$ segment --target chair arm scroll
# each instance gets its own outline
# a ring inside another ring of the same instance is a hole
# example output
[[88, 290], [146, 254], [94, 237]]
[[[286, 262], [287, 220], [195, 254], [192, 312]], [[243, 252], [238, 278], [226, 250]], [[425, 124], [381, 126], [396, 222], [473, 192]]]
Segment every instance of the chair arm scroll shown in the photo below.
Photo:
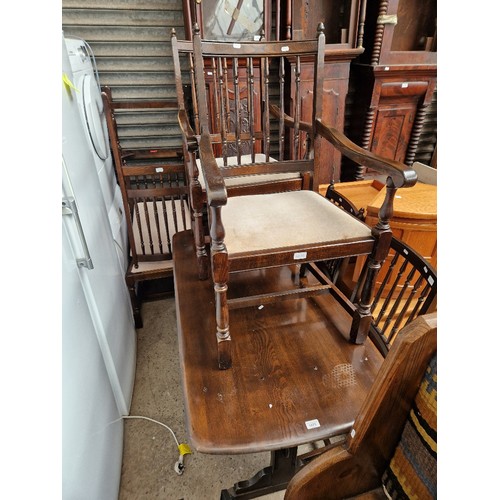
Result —
[[319, 134], [331, 143], [346, 156], [360, 164], [361, 164], [388, 176], [386, 183], [388, 187], [399, 188], [404, 188], [414, 186], [418, 179], [416, 171], [404, 164], [390, 159], [384, 158], [357, 145], [341, 132], [324, 124], [321, 120], [316, 120], [316, 127]]
[[216, 162], [213, 151], [209, 133], [202, 131], [199, 144], [199, 152], [202, 174], [205, 180], [208, 203], [210, 206], [217, 207], [224, 206], [227, 202], [227, 192], [224, 179]]

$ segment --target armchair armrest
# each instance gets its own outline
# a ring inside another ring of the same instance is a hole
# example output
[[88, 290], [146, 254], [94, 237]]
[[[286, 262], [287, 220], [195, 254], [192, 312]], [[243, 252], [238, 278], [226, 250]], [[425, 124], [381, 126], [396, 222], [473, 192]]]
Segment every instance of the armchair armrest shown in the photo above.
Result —
[[224, 179], [221, 173], [214, 157], [210, 135], [208, 132], [202, 131], [199, 144], [199, 152], [201, 168], [205, 181], [208, 204], [213, 207], [219, 207], [227, 203], [227, 193]]
[[182, 134], [186, 140], [187, 146], [189, 151], [193, 151], [198, 147], [198, 142], [194, 131], [191, 126], [189, 122], [187, 113], [185, 109], [181, 108], [178, 112], [178, 122], [181, 129]]
[[326, 125], [321, 120], [316, 120], [316, 127], [319, 134], [335, 146], [345, 155], [358, 163], [369, 167], [381, 173], [388, 175], [387, 186], [397, 188], [410, 187], [416, 184], [418, 178], [415, 170], [402, 163], [382, 157], [374, 153], [364, 149], [357, 145], [349, 139], [341, 132], [333, 128]]

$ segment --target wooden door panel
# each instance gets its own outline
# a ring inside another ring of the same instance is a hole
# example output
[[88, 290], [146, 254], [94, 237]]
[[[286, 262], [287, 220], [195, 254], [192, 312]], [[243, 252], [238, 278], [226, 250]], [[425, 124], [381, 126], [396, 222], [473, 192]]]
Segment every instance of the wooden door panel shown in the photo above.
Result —
[[415, 115], [417, 107], [417, 102], [401, 103], [394, 103], [392, 102], [384, 103], [382, 99], [377, 113], [374, 126], [372, 144], [371, 150], [379, 155], [393, 159], [397, 161], [404, 162], [406, 153], [412, 130]]
[[[343, 79], [329, 79], [324, 81], [323, 108], [323, 122], [343, 132], [344, 126], [345, 99], [347, 91], [347, 82]], [[340, 181], [340, 173], [341, 153], [327, 142], [323, 140], [321, 143], [321, 167], [319, 175], [319, 184], [328, 184], [333, 178], [337, 181]], [[301, 121], [311, 122], [313, 100], [312, 88], [313, 82], [311, 81], [302, 82], [301, 89]], [[306, 135], [301, 132], [299, 151], [299, 157], [302, 158], [306, 150]]]

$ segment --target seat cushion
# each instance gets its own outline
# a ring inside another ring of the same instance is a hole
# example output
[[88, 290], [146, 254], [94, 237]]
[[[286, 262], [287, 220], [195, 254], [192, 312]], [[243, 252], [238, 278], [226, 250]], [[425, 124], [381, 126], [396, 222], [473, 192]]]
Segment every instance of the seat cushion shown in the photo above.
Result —
[[[259, 183], [264, 183], [280, 181], [300, 178], [300, 173], [277, 173], [275, 174], [263, 174], [249, 175], [229, 177], [225, 178], [225, 183], [227, 187], [233, 187]], [[255, 163], [266, 163], [266, 156], [262, 153], [257, 153], [255, 156]], [[251, 155], [242, 155], [240, 165], [247, 165], [252, 163]], [[203, 190], [205, 190], [205, 181], [200, 169], [200, 160], [196, 159], [197, 165], [200, 171], [199, 180]], [[227, 157], [227, 166], [237, 165], [237, 156]], [[224, 169], [223, 158], [217, 156], [216, 160], [218, 167]], [[274, 158], [270, 157], [269, 161], [273, 162], [277, 161]]]
[[382, 483], [388, 497], [394, 499], [407, 498], [430, 499], [437, 498], [437, 357], [435, 356], [431, 361], [424, 376], [398, 445], [387, 469], [383, 474]]
[[371, 237], [371, 229], [363, 223], [335, 205], [316, 192], [303, 190], [297, 191], [257, 195], [240, 196], [228, 198], [227, 205], [222, 210], [222, 220], [225, 230], [225, 243], [230, 256], [246, 252], [285, 247], [305, 247], [319, 243], [364, 239]]

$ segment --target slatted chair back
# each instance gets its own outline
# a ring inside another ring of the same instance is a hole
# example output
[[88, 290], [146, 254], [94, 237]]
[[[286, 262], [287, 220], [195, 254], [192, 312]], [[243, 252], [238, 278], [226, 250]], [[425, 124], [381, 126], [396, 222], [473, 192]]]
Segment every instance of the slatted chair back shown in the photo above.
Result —
[[[398, 332], [418, 316], [435, 311], [437, 307], [437, 272], [424, 258], [405, 243], [393, 237], [387, 266], [383, 266], [378, 277], [376, 291], [372, 307], [371, 337], [378, 345], [384, 355], [393, 343]], [[362, 278], [366, 272], [364, 268], [362, 272]]]
[[[322, 103], [314, 101], [313, 92], [309, 100], [290, 100], [288, 81], [300, 92], [301, 86], [311, 85], [301, 80], [301, 61], [311, 61], [318, 57], [322, 58], [317, 76], [317, 85], [322, 85], [323, 63], [323, 50], [318, 50], [318, 40], [312, 40], [307, 44], [290, 41], [284, 42], [241, 42], [235, 43], [201, 40], [201, 48], [205, 73], [205, 82], [196, 82], [193, 55], [193, 45], [191, 41], [178, 40], [173, 30], [172, 42], [177, 83], [177, 96], [179, 107], [185, 109], [186, 117], [193, 134], [199, 136], [203, 126], [208, 127], [218, 165], [229, 169], [223, 171], [223, 176], [230, 177], [267, 173], [294, 172], [298, 173], [313, 172], [316, 164], [312, 154], [313, 146], [306, 137], [314, 117], [321, 119]], [[268, 163], [274, 161], [278, 163], [265, 169], [252, 167], [241, 168], [242, 164]], [[200, 102], [195, 91], [197, 83], [205, 88], [207, 99]], [[287, 161], [294, 164], [285, 166], [280, 163]], [[287, 134], [286, 129], [291, 126], [292, 133]], [[239, 168], [230, 168], [235, 162]]]
[[[372, 314], [372, 319], [370, 327], [370, 336], [382, 354], [386, 356], [398, 333], [402, 328], [413, 321], [417, 316], [432, 312], [437, 309], [437, 272], [429, 262], [406, 243], [392, 236], [388, 257], [382, 266], [375, 284], [375, 293], [371, 308]], [[349, 265], [349, 259], [337, 259], [321, 263], [321, 267], [335, 284], [339, 284], [352, 269]], [[329, 186], [326, 192], [325, 197], [355, 217], [363, 221], [363, 213], [357, 210], [352, 202]], [[365, 259], [360, 275], [350, 291], [350, 301], [355, 302], [359, 298], [368, 270], [368, 261]]]
[[136, 284], [140, 281], [160, 278], [172, 275], [172, 239], [174, 234], [191, 228], [191, 216], [185, 167], [181, 157], [175, 158], [170, 151], [159, 148], [144, 150], [123, 149], [118, 133], [117, 116], [121, 110], [160, 109], [172, 108], [171, 103], [160, 101], [113, 101], [110, 87], [105, 87], [102, 93], [116, 173], [124, 203], [129, 244], [130, 260], [126, 276], [137, 324], [142, 324], [140, 317], [140, 305], [136, 293]]
[[[422, 256], [405, 243], [393, 236], [390, 246], [390, 256], [378, 274], [374, 297], [371, 308], [372, 314], [372, 319], [370, 327], [370, 337], [382, 354], [386, 356], [399, 331], [419, 316], [437, 310], [437, 272]], [[345, 258], [322, 262], [321, 268], [335, 284], [339, 284], [349, 269], [349, 264]], [[355, 302], [364, 282], [368, 265], [365, 261], [360, 277], [351, 291], [350, 300]]]

